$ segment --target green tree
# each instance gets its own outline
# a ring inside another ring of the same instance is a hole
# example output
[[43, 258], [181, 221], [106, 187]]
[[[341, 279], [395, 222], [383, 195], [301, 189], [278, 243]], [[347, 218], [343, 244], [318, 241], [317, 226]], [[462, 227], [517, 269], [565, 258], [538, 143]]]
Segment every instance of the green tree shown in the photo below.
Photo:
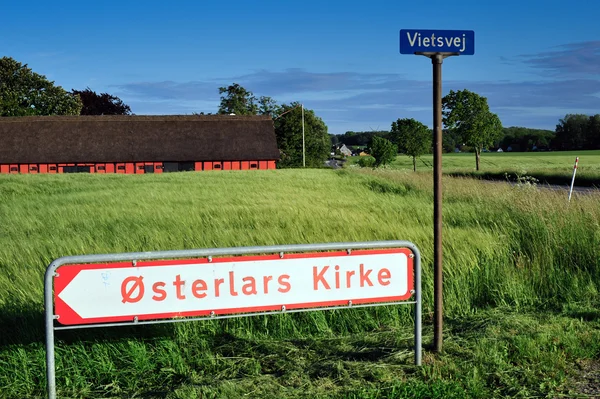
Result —
[[0, 62], [0, 116], [22, 116], [45, 115], [79, 115], [82, 105], [79, 98], [66, 91], [61, 86], [56, 86], [44, 76], [33, 72], [26, 64], [22, 64], [9, 57], [1, 57]]
[[336, 146], [340, 143], [339, 138], [339, 136], [334, 134], [329, 134], [332, 147], [335, 146]]
[[444, 152], [454, 152], [458, 147], [459, 151], [462, 144], [461, 138], [456, 131], [450, 131], [447, 129], [443, 129], [442, 134], [442, 146]]
[[256, 103], [258, 101], [251, 91], [249, 91], [237, 83], [234, 83], [227, 87], [219, 87], [219, 94], [221, 94], [220, 100], [220, 104], [217, 114], [223, 114], [248, 115], [257, 115], [259, 108]]
[[268, 96], [262, 96], [258, 98], [258, 106], [257, 110], [258, 114], [263, 115], [269, 115], [273, 118], [275, 118], [279, 115], [281, 111], [281, 107], [280, 107], [275, 100]]
[[552, 145], [554, 149], [563, 150], [597, 149], [595, 146], [596, 140], [594, 132], [597, 128], [598, 119], [600, 115], [590, 116], [583, 114], [568, 114], [564, 118], [559, 120], [559, 123], [556, 127], [556, 135]]
[[447, 129], [459, 135], [463, 143], [474, 148], [476, 156], [476, 170], [480, 170], [480, 158], [482, 150], [492, 145], [502, 137], [502, 125], [498, 116], [490, 111], [487, 101], [488, 99], [466, 89], [461, 91], [451, 91], [442, 99], [443, 115], [443, 122]]
[[331, 140], [324, 122], [311, 110], [304, 109], [304, 152], [302, 141], [302, 104], [295, 102], [288, 104], [278, 105], [275, 100], [267, 96], [262, 96], [257, 99], [252, 92], [236, 83], [226, 87], [220, 87], [221, 101], [217, 114], [256, 115], [269, 115], [273, 118], [277, 142], [281, 155], [278, 167], [303, 167], [303, 153], [307, 167], [322, 167], [329, 156], [331, 149]]
[[413, 158], [413, 169], [416, 173], [416, 159], [422, 155], [427, 153], [430, 151], [432, 144], [432, 133], [428, 127], [422, 123], [414, 119], [403, 118], [393, 122], [391, 128], [391, 137], [393, 142], [397, 144], [399, 151]]
[[587, 127], [586, 141], [586, 145], [588, 149], [600, 149], [600, 114], [595, 114], [597, 115], [590, 116]]
[[[280, 115], [274, 121], [276, 135], [278, 147], [281, 153], [281, 159], [277, 166], [282, 167], [303, 167], [302, 126], [302, 105], [294, 101], [292, 104], [282, 104]], [[304, 109], [304, 125], [305, 157], [306, 167], [319, 167], [323, 166], [329, 155], [331, 148], [331, 142], [328, 134], [327, 127], [321, 118], [315, 115], [314, 110]]]
[[97, 94], [88, 87], [82, 91], [72, 90], [73, 95], [79, 96], [83, 105], [80, 114], [83, 115], [131, 115], [132, 113], [130, 107], [119, 98], [115, 96], [105, 93]]
[[370, 146], [371, 151], [371, 155], [375, 158], [375, 168], [392, 162], [395, 158], [397, 154], [398, 147], [393, 143], [389, 140], [378, 136], [373, 136]]

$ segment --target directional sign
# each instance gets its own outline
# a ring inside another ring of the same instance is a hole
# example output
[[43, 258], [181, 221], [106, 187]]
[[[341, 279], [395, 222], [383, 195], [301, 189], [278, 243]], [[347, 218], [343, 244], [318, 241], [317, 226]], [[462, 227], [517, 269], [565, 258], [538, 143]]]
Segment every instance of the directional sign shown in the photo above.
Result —
[[278, 255], [160, 261], [151, 262], [65, 265], [60, 267], [54, 280], [55, 310], [59, 323], [67, 325], [161, 319], [178, 317], [214, 315], [385, 302], [409, 300], [413, 292], [413, 264], [410, 250], [403, 248], [379, 250], [359, 250], [350, 252], [328, 252]]
[[430, 53], [457, 53], [461, 55], [473, 55], [475, 51], [475, 38], [474, 31], [466, 30], [433, 30], [411, 29], [402, 29], [400, 32], [400, 54]]

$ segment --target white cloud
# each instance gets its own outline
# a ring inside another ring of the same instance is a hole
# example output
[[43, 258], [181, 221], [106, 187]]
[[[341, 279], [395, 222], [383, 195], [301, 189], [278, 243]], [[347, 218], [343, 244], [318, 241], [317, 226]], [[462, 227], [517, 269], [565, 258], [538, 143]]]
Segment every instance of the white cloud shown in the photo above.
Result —
[[[130, 105], [135, 113], [169, 113], [216, 112], [219, 102], [218, 87], [238, 83], [258, 96], [270, 96], [280, 103], [301, 102], [308, 108], [313, 109], [329, 126], [331, 132], [342, 133], [347, 130], [388, 129], [392, 121], [401, 118], [414, 118], [430, 126], [432, 115], [431, 82], [410, 80], [399, 74], [385, 74], [345, 72], [314, 72], [301, 69], [289, 69], [281, 71], [260, 70], [250, 74], [228, 78], [185, 82], [168, 81], [156, 82], [137, 82], [116, 86], [118, 96]], [[497, 112], [505, 126], [519, 125], [535, 128], [554, 128], [559, 119], [570, 113], [596, 113], [600, 108], [600, 78], [588, 76], [580, 77], [517, 81], [444, 81], [444, 91], [468, 89], [488, 98], [492, 112]], [[536, 55], [532, 60], [554, 57], [554, 53]], [[557, 57], [566, 55], [564, 50]]]

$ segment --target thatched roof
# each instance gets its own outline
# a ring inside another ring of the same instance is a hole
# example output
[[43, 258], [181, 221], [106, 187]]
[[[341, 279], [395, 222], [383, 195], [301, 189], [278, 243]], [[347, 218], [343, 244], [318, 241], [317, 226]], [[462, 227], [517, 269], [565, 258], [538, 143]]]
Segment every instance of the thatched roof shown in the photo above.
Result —
[[279, 156], [272, 118], [266, 116], [197, 115], [191, 116], [57, 116], [35, 117], [0, 117], [0, 163], [38, 163], [93, 162], [177, 161], [279, 160]]

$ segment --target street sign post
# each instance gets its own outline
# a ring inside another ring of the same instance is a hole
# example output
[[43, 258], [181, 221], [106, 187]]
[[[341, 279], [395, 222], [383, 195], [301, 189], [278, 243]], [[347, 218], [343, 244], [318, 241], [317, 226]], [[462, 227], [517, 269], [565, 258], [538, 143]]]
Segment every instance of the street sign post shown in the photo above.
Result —
[[420, 252], [414, 244], [406, 241], [376, 241], [372, 242], [310, 244], [206, 249], [72, 256], [56, 259], [46, 269], [44, 284], [47, 382], [48, 398], [56, 399], [56, 389], [54, 333], [58, 330], [166, 323], [331, 309], [389, 305], [414, 305], [414, 333], [415, 365], [421, 365], [421, 279]]
[[475, 51], [475, 38], [474, 31], [464, 30], [435, 30], [413, 29], [401, 29], [400, 34], [400, 54], [422, 55], [430, 58], [433, 66], [433, 100], [434, 158], [434, 304], [434, 350], [438, 353], [442, 351], [443, 307], [443, 280], [442, 257], [442, 126], [442, 64], [445, 57], [463, 55], [473, 55]]

